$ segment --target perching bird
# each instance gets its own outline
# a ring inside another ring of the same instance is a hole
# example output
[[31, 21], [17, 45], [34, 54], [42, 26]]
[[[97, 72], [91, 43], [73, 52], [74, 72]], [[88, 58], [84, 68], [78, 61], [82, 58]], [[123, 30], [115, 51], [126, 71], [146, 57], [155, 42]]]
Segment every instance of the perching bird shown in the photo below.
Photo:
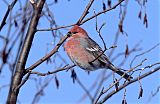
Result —
[[64, 46], [65, 50], [70, 58], [74, 64], [85, 70], [90, 71], [96, 70], [102, 68], [110, 69], [115, 72], [121, 76], [123, 75], [124, 78], [128, 80], [130, 80], [132, 77], [119, 69], [120, 68], [116, 68], [109, 60], [108, 58], [105, 54], [101, 54], [103, 53], [103, 51], [99, 45], [93, 40], [89, 37], [86, 31], [77, 25], [76, 24], [73, 28], [72, 27], [68, 33], [69, 37], [70, 36]]

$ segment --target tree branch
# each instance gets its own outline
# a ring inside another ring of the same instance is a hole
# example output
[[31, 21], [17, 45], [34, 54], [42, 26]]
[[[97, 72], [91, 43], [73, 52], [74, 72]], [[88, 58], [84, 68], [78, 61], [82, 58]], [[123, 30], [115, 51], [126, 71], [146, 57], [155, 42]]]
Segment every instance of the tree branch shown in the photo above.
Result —
[[98, 13], [97, 14], [90, 17], [81, 22], [80, 24], [83, 24], [88, 21], [102, 14], [114, 9], [124, 1], [126, 0], [121, 0], [111, 8], [104, 10]]
[[1, 30], [6, 23], [6, 21], [10, 11], [11, 11], [15, 4], [16, 4], [17, 0], [15, 0], [10, 4], [12, 5], [8, 5], [8, 8], [6, 12], [4, 18], [3, 16], [2, 22], [0, 26], [0, 32]]
[[[90, 20], [102, 14], [114, 9], [118, 6], [124, 1], [126, 0], [121, 0], [111, 8], [104, 10], [90, 17], [83, 21], [84, 17], [87, 15], [88, 11], [92, 4], [94, 0], [91, 0], [87, 6], [87, 10], [86, 8], [84, 12], [76, 24], [80, 25], [81, 25]], [[57, 28], [43, 29], [39, 29], [36, 31], [49, 31], [56, 30], [68, 27], [74, 26], [75, 24], [71, 24], [71, 25], [56, 27]]]
[[58, 72], [70, 69], [76, 66], [77, 65], [73, 65], [69, 66], [66, 66], [62, 68], [60, 68], [56, 70], [50, 72], [44, 73], [42, 73], [34, 71], [29, 71], [29, 73], [34, 74], [36, 74], [40, 76], [44, 76], [57, 73]]
[[106, 95], [102, 100], [97, 103], [98, 104], [102, 104], [103, 103], [110, 98], [110, 97], [118, 92], [127, 86], [135, 82], [148, 76], [160, 70], [160, 66], [157, 67], [148, 72], [145, 72], [147, 73], [140, 75], [142, 76], [137, 77], [134, 79], [126, 83], [125, 83], [119, 87], [118, 86], [118, 90], [115, 90], [111, 91], [108, 95], [107, 93], [107, 97]]
[[77, 24], [79, 25], [85, 17], [89, 12], [88, 12], [90, 8], [94, 1], [95, 0], [90, 0], [90, 1], [87, 6], [82, 15], [78, 21]]
[[18, 57], [18, 61], [15, 68], [16, 69], [15, 72], [13, 79], [12, 79], [10, 88], [7, 101], [7, 104], [16, 104], [17, 99], [19, 91], [19, 87], [18, 89], [15, 90], [15, 88], [17, 88], [17, 86], [21, 83], [24, 73], [23, 75], [24, 71], [24, 70], [28, 56], [32, 43], [34, 37], [34, 33], [35, 34], [38, 23], [42, 9], [45, 2], [45, 0], [39, 0], [37, 3], [37, 7], [34, 11], [30, 22], [28, 30], [26, 36], [24, 43], [22, 46], [19, 58]]
[[45, 61], [50, 57], [57, 52], [58, 52], [58, 50], [60, 47], [69, 36], [67, 35], [65, 35], [59, 42], [52, 51], [42, 58], [40, 59], [35, 63], [28, 68], [26, 69], [25, 74], [29, 72], [29, 70], [32, 70]]

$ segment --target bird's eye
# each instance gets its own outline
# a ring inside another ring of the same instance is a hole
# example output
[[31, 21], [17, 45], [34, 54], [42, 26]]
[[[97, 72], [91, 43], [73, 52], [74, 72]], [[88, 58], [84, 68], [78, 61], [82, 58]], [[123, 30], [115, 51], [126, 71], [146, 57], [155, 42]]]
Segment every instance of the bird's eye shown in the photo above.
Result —
[[68, 34], [75, 34], [79, 32], [70, 32], [69, 30]]
[[70, 36], [75, 34], [79, 32], [71, 32], [69, 31], [67, 35], [70, 37]]
[[71, 32], [74, 34], [79, 33], [77, 32]]
[[71, 32], [71, 34], [75, 34], [79, 32]]

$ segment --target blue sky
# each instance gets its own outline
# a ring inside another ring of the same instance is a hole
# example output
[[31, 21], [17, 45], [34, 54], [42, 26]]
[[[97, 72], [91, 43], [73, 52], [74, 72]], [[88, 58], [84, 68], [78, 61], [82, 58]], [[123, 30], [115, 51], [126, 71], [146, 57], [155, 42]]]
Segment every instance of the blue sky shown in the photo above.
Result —
[[[146, 8], [148, 19], [148, 23], [149, 25], [147, 30], [143, 24], [143, 20], [138, 19], [138, 14], [140, 10], [140, 6], [133, 0], [129, 2], [127, 14], [124, 23], [124, 29], [128, 36], [121, 34], [118, 43], [115, 54], [120, 52], [124, 52], [126, 44], [131, 48], [140, 41], [142, 41], [140, 46], [144, 49], [131, 55], [123, 67], [125, 69], [129, 68], [129, 65], [134, 56], [143, 52], [149, 49], [155, 45], [159, 42], [159, 23], [160, 25], [159, 16], [159, 1], [154, 1], [148, 0]], [[85, 92], [77, 83], [73, 83], [70, 77], [70, 72], [64, 72], [66, 71], [56, 74], [60, 83], [59, 89], [56, 88], [55, 83], [53, 78], [51, 82], [44, 92], [45, 96], [42, 96], [39, 102], [48, 104], [54, 103], [63, 104], [73, 104], [78, 103], [78, 101]], [[68, 3], [67, 0], [62, 0], [50, 7], [54, 15], [55, 20], [59, 26], [72, 24], [76, 22], [82, 14], [89, 0], [72, 0]], [[126, 99], [129, 104], [135, 104], [139, 103], [142, 104], [146, 104], [152, 91], [156, 91], [156, 88], [160, 85], [159, 80], [159, 73], [156, 73], [142, 80], [141, 81], [144, 92], [142, 98], [138, 100], [139, 88], [139, 83], [137, 82], [127, 87], [127, 93]], [[37, 32], [34, 38], [33, 44], [28, 58], [26, 67], [28, 67], [41, 58], [46, 54], [47, 46], [50, 50], [55, 47], [52, 45], [53, 39], [51, 32]], [[119, 7], [115, 9], [98, 17], [98, 22], [99, 26], [104, 23], [107, 23], [102, 30], [102, 35], [104, 39], [107, 46], [109, 47], [113, 45], [113, 42], [117, 28], [117, 25], [119, 21], [118, 13]], [[30, 80], [21, 88], [18, 99], [24, 103], [31, 103], [35, 94], [37, 90], [34, 80]], [[90, 73], [90, 76], [84, 71], [77, 67], [74, 68], [79, 78], [88, 90], [92, 84], [97, 78], [98, 74], [103, 70], [98, 70]], [[160, 61], [159, 58], [159, 47], [141, 57], [137, 58], [133, 65], [136, 65], [141, 62], [144, 58], [148, 59], [140, 68]], [[102, 47], [104, 47], [95, 29], [95, 19], [90, 20], [92, 21], [87, 22], [81, 26], [83, 28], [87, 31], [91, 38], [95, 40]], [[56, 64], [49, 64], [47, 65], [44, 63], [36, 68], [35, 70], [42, 72], [46, 72], [50, 70], [54, 70], [63, 63], [56, 57]], [[123, 98], [124, 89], [122, 90], [107, 101], [106, 104], [110, 103], [115, 104], [120, 104]], [[1, 76], [0, 85], [9, 83], [9, 71], [6, 65]], [[90, 14], [86, 17], [93, 15], [93, 8], [97, 12], [102, 10], [102, 2], [95, 2], [90, 10]], [[0, 93], [0, 103], [5, 103], [8, 90], [8, 88], [4, 88]], [[38, 28], [49, 28], [49, 25], [44, 17], [42, 17], [38, 26]], [[68, 57], [64, 51], [63, 47], [61, 47], [58, 53], [66, 59], [67, 63], [72, 64]], [[160, 99], [159, 98], [160, 94], [158, 93], [155, 97], [154, 96], [148, 104], [155, 104], [160, 103]], [[1, 21], [6, 9], [6, 5], [1, 1], [0, 6], [2, 8], [0, 12], [1, 16], [0, 17], [0, 21]], [[112, 78], [107, 79], [103, 86], [106, 88], [112, 83]], [[118, 65], [124, 56], [122, 56], [112, 63]], [[45, 77], [40, 77], [44, 81], [52, 77], [52, 75]], [[83, 104], [87, 104], [91, 102], [88, 98], [82, 102]], [[4, 27], [4, 30], [0, 32], [0, 35], [6, 34], [6, 27]], [[62, 30], [63, 36], [68, 32], [64, 29]], [[0, 47], [3, 46], [3, 42], [0, 40]], [[33, 75], [31, 78], [35, 77], [40, 78]], [[107, 55], [110, 51], [110, 50], [106, 52]], [[59, 38], [55, 40], [58, 42]], [[91, 92], [93, 95], [94, 91]], [[50, 44], [48, 46], [45, 44]], [[151, 70], [150, 68], [146, 70]]]

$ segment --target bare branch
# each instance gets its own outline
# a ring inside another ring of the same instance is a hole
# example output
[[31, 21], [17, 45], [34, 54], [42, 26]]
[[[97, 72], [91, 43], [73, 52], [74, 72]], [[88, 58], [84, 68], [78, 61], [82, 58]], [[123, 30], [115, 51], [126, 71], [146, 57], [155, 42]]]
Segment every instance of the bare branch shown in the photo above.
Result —
[[[115, 81], [114, 83], [109, 86], [109, 88], [103, 90], [103, 94], [100, 93], [100, 94], [98, 95], [98, 98], [95, 101], [97, 102], [100, 98], [104, 94], [109, 91], [114, 86], [118, 83], [119, 83], [120, 80], [123, 78], [123, 77], [126, 73], [133, 71], [134, 69], [136, 69], [137, 67], [141, 66], [142, 64], [145, 60], [142, 60], [142, 62], [133, 68], [132, 68], [122, 75], [118, 80]], [[117, 88], [117, 90], [113, 90], [117, 92], [120, 90]], [[131, 82], [132, 80], [128, 82]], [[134, 79], [133, 79], [134, 80]], [[95, 104], [96, 104], [96, 103]], [[101, 104], [101, 103], [100, 104]]]
[[[92, 4], [92, 2], [95, 0], [91, 0], [89, 4], [87, 5], [89, 5], [87, 9], [84, 10], [86, 11], [82, 14], [85, 16], [81, 17], [81, 19], [79, 19], [78, 23], [77, 21], [78, 25], [81, 25], [90, 20], [102, 14], [114, 9], [124, 1], [126, 0], [121, 0], [111, 8], [110, 8], [98, 13], [95, 15], [91, 17], [86, 19], [86, 20], [83, 21], [84, 18], [87, 14], [87, 12]], [[77, 24], [71, 24], [73, 25], [61, 26], [56, 28], [44, 29], [37, 29], [37, 31], [49, 31], [56, 30], [64, 28], [69, 27], [76, 25]]]
[[15, 0], [10, 4], [12, 5], [8, 5], [8, 8], [6, 12], [4, 18], [3, 16], [2, 22], [0, 26], [0, 32], [1, 30], [6, 23], [6, 21], [10, 11], [11, 11], [15, 4], [16, 4], [17, 0]]
[[146, 74], [142, 74], [141, 76], [134, 79], [129, 82], [128, 82], [123, 85], [119, 86], [118, 91], [112, 90], [114, 91], [111, 91], [108, 95], [107, 93], [107, 97], [106, 95], [102, 100], [97, 103], [98, 104], [102, 104], [103, 103], [110, 98], [110, 97], [118, 92], [127, 86], [133, 83], [138, 81], [139, 80], [144, 78], [160, 70], [160, 66], [159, 66], [155, 68], [150, 71], [145, 73]]
[[7, 101], [8, 104], [15, 104], [17, 100], [18, 92], [19, 94], [19, 88], [18, 90], [17, 88], [15, 92], [15, 87], [16, 89], [17, 87], [21, 82], [24, 74], [23, 75], [24, 71], [24, 70], [28, 56], [32, 43], [34, 36], [34, 35], [36, 31], [36, 27], [37, 27], [40, 16], [39, 14], [41, 14], [42, 9], [45, 2], [45, 0], [39, 0], [37, 3], [37, 10], [36, 8], [32, 16], [32, 17], [27, 33], [24, 43], [21, 49], [20, 55], [15, 69], [16, 69], [14, 76], [12, 80], [12, 83], [11, 84], [9, 93]]
[[30, 70], [28, 71], [32, 71], [29, 73], [33, 74], [36, 74], [40, 76], [44, 76], [52, 74], [54, 74], [61, 71], [68, 70], [76, 66], [77, 65], [72, 65], [70, 66], [66, 66], [62, 68], [49, 72], [49, 71], [46, 73], [42, 73]]
[[58, 50], [60, 47], [69, 36], [67, 35], [65, 35], [59, 42], [52, 51], [42, 58], [40, 59], [28, 68], [26, 69], [25, 74], [29, 72], [31, 70], [32, 70], [45, 61], [50, 57], [57, 52], [58, 52]]
[[136, 55], [133, 59], [130, 64], [130, 66], [131, 68], [134, 61], [136, 58], [141, 56], [147, 53], [148, 53], [160, 45], [160, 43], [157, 44], [151, 48], [146, 51], [141, 53], [141, 54]]
[[88, 21], [96, 17], [97, 16], [98, 16], [109, 11], [114, 9], [124, 1], [126, 0], [121, 0], [111, 8], [104, 10], [98, 13], [97, 14], [90, 17], [81, 22], [80, 24], [83, 24]]
[[89, 10], [94, 1], [95, 0], [90, 0], [86, 8], [85, 8], [84, 12], [81, 16], [77, 23], [78, 24], [80, 24], [88, 13], [89, 13]]

